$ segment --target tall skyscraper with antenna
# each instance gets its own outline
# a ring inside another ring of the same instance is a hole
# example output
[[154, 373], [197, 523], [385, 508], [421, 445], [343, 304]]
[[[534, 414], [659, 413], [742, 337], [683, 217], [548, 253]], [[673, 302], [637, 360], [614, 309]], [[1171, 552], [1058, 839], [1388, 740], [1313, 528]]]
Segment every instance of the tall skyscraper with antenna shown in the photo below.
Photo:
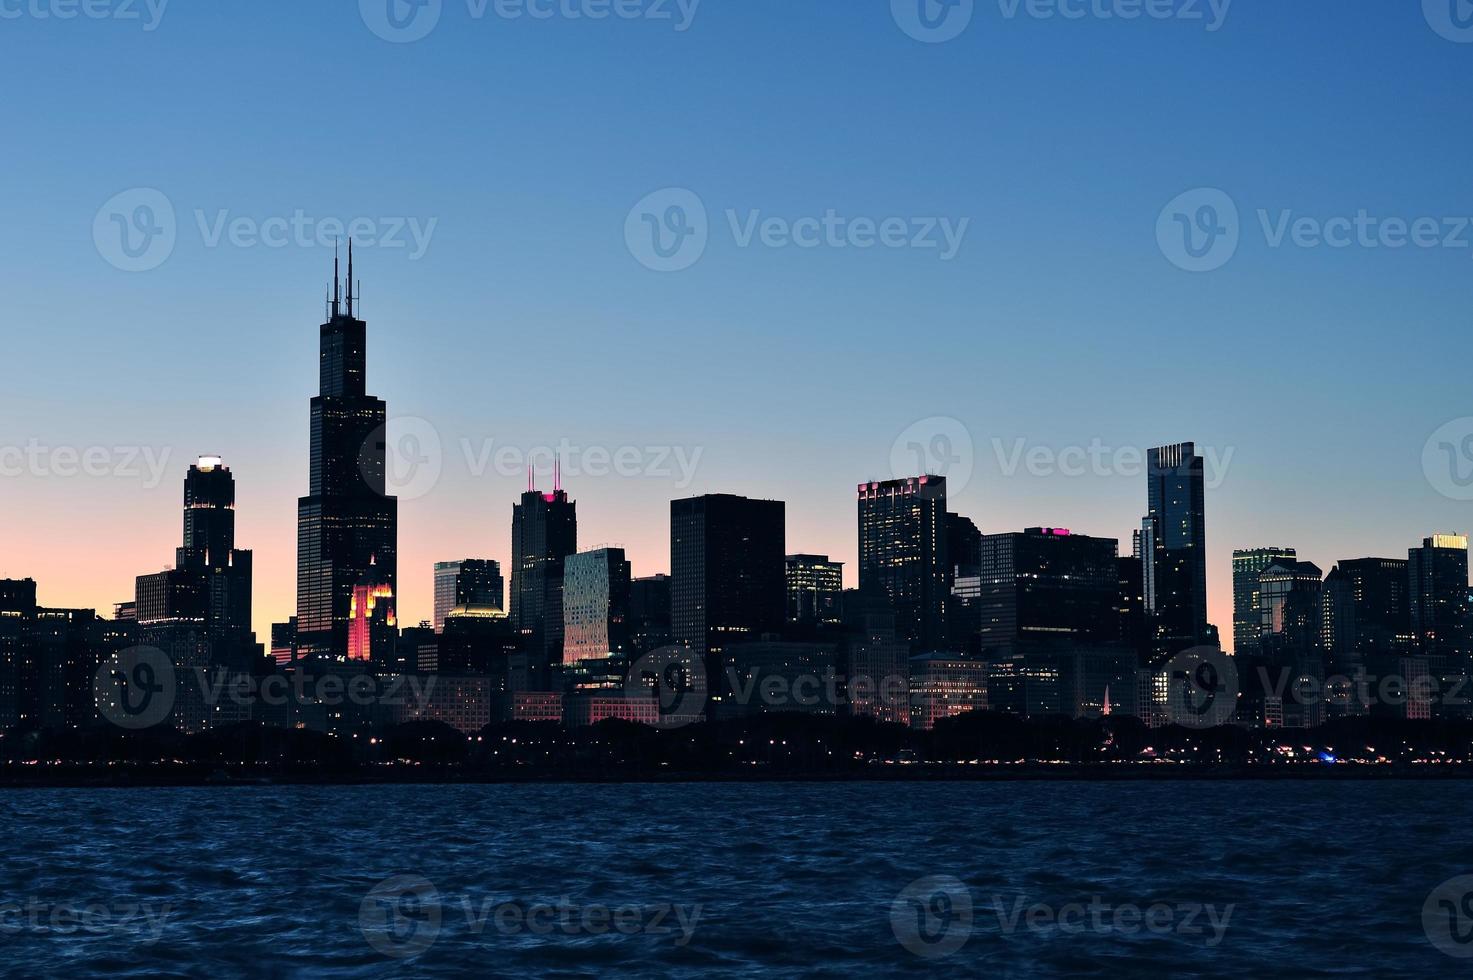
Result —
[[356, 286], [350, 240], [346, 291], [335, 256], [332, 294], [320, 333], [320, 390], [311, 402], [309, 495], [299, 499], [297, 618], [299, 655], [344, 660], [369, 658], [362, 637], [383, 634], [377, 627], [394, 625], [397, 588], [397, 499], [388, 492], [386, 481], [386, 403], [366, 393], [366, 323], [355, 315]]
[[537, 491], [534, 472], [530, 468], [528, 489], [513, 510], [510, 618], [521, 639], [522, 648], [540, 674], [539, 680], [547, 682], [562, 663], [564, 627], [564, 559], [577, 552], [577, 528], [576, 505], [560, 486], [560, 468], [556, 465], [553, 492], [547, 493]]

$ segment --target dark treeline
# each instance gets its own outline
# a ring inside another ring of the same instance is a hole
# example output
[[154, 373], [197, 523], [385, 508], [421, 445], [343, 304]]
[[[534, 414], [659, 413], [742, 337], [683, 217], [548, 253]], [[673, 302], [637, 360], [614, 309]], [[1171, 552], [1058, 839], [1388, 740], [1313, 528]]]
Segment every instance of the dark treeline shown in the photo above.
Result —
[[[0, 739], [0, 777], [11, 783], [103, 780], [124, 775], [164, 779], [278, 778], [296, 780], [455, 778], [510, 779], [563, 778], [654, 779], [686, 775], [738, 778], [783, 775], [843, 778], [932, 774], [959, 777], [1066, 764], [1061, 771], [1148, 771], [1155, 776], [1197, 770], [1333, 769], [1346, 774], [1395, 770], [1430, 775], [1460, 771], [1473, 743], [1473, 722], [1417, 722], [1380, 718], [1342, 718], [1313, 730], [1147, 728], [1135, 719], [1029, 719], [983, 711], [945, 720], [929, 733], [862, 718], [786, 713], [664, 730], [617, 721], [571, 730], [550, 724], [514, 723], [491, 725], [471, 737], [439, 722], [414, 722], [344, 737], [248, 722], [189, 736], [167, 728], [132, 733], [109, 726], [88, 730], [8, 731]], [[1180, 765], [1124, 766], [1131, 763], [1174, 762]], [[1380, 764], [1329, 766], [1328, 762]]]

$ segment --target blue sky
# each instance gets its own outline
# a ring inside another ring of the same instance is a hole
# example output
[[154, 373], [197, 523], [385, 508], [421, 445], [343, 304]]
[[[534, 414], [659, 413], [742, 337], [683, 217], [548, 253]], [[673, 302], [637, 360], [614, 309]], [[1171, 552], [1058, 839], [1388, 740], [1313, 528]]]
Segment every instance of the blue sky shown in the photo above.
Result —
[[[971, 475], [955, 504], [990, 532], [1048, 523], [1127, 540], [1146, 503], [1129, 451], [1192, 438], [1228, 462], [1207, 506], [1214, 619], [1227, 630], [1229, 550], [1259, 544], [1294, 545], [1328, 570], [1337, 558], [1399, 553], [1433, 530], [1469, 530], [1469, 503], [1440, 492], [1422, 457], [1433, 430], [1473, 414], [1465, 380], [1473, 231], [1455, 232], [1473, 210], [1468, 174], [1473, 46], [1439, 35], [1437, 3], [1232, 2], [1216, 31], [1200, 20], [1099, 17], [1127, 0], [1097, 0], [1076, 20], [978, 0], [964, 33], [940, 44], [908, 37], [884, 0], [703, 0], [682, 32], [674, 20], [475, 17], [465, 0], [445, 0], [435, 29], [412, 44], [377, 37], [356, 4], [169, 2], [158, 19], [56, 18], [59, 0], [5, 0], [0, 21], [7, 172], [0, 264], [11, 369], [0, 403], [0, 446], [144, 447], [171, 453], [165, 480], [26, 472], [2, 480], [0, 575], [36, 575], [44, 602], [104, 606], [131, 593], [131, 576], [167, 564], [178, 533], [178, 481], [193, 455], [221, 452], [240, 480], [240, 541], [257, 550], [258, 626], [291, 612], [296, 496], [306, 491], [307, 411], [330, 247], [210, 242], [212, 225], [303, 216], [433, 228], [425, 248], [361, 248], [372, 391], [441, 440], [440, 476], [402, 505], [401, 613], [428, 617], [432, 561], [476, 555], [507, 559], [511, 502], [526, 478], [472, 465], [486, 447], [638, 447], [642, 475], [569, 478], [586, 543], [625, 543], [639, 575], [668, 569], [668, 500], [719, 489], [788, 500], [790, 548], [855, 561], [853, 485], [891, 474], [895, 441], [922, 419], [971, 441]], [[921, 248], [741, 247], [730, 223], [821, 217], [831, 210], [844, 219], [968, 222], [956, 257]], [[695, 193], [709, 215], [709, 245], [692, 267], [667, 274], [646, 269], [625, 244], [625, 221], [641, 198], [670, 187]], [[1198, 187], [1223, 191], [1241, 216], [1237, 253], [1212, 272], [1188, 273], [1164, 256], [1155, 232], [1167, 202]], [[156, 269], [119, 270], [93, 239], [100, 208], [143, 187], [161, 193], [175, 212], [176, 245]], [[1356, 216], [1435, 221], [1448, 248], [1272, 245], [1263, 223]], [[1103, 475], [1006, 465], [1019, 443], [1046, 454], [1093, 446], [1112, 451]], [[651, 447], [700, 455], [691, 482], [663, 475]]]

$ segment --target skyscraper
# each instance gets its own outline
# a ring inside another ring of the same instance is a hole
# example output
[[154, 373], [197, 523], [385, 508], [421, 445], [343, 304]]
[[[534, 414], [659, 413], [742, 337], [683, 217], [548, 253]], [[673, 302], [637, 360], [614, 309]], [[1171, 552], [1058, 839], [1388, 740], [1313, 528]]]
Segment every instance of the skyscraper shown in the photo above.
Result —
[[348, 660], [351, 622], [360, 634], [367, 626], [365, 603], [372, 601], [376, 615], [391, 617], [397, 591], [397, 499], [387, 492], [387, 404], [366, 393], [366, 323], [354, 315], [355, 285], [350, 241], [346, 307], [336, 267], [327, 321], [320, 326], [320, 393], [311, 400], [311, 445], [309, 495], [299, 499], [297, 616], [299, 655]]
[[1400, 559], [1362, 558], [1340, 561], [1325, 582], [1323, 614], [1323, 645], [1342, 671], [1368, 663], [1372, 657], [1407, 654], [1411, 648], [1408, 561]]
[[252, 551], [235, 549], [235, 481], [230, 470], [219, 456], [203, 456], [189, 469], [183, 486], [183, 544], [177, 549], [174, 569], [138, 577], [136, 584], [136, 618], [141, 624], [176, 623], [196, 624], [214, 631], [247, 635], [252, 631]]
[[622, 548], [602, 548], [568, 556], [564, 563], [564, 620], [563, 665], [574, 673], [574, 682], [593, 688], [618, 686], [627, 670], [631, 651], [630, 616], [631, 567]]
[[1433, 672], [1453, 669], [1462, 670], [1473, 651], [1473, 633], [1470, 629], [1468, 541], [1464, 535], [1440, 534], [1424, 539], [1422, 547], [1410, 549], [1408, 566], [1410, 619], [1413, 636], [1420, 653], [1434, 659]]
[[840, 602], [843, 590], [842, 579], [842, 563], [830, 561], [827, 555], [794, 554], [786, 556], [787, 616], [790, 621], [807, 623], [838, 622], [841, 618]]
[[1148, 456], [1148, 513], [1143, 523], [1143, 559], [1148, 565], [1143, 571], [1148, 611], [1151, 616], [1155, 658], [1165, 660], [1186, 648], [1217, 642], [1216, 632], [1207, 622], [1207, 601], [1204, 458], [1196, 454], [1193, 442], [1150, 449]]
[[1117, 567], [1118, 541], [1092, 537], [1056, 528], [1028, 528], [1024, 532], [982, 535], [980, 553], [980, 635], [983, 652], [1013, 649], [1021, 645], [1055, 645], [1080, 643], [1113, 643], [1120, 639], [1120, 575]]
[[928, 475], [912, 478], [862, 484], [858, 486], [859, 582], [861, 591], [879, 590], [889, 598], [897, 613], [897, 635], [913, 644], [913, 652], [927, 652], [945, 645], [945, 606], [951, 573], [947, 552], [946, 477]]
[[[564, 627], [563, 591], [564, 560], [577, 551], [577, 526], [576, 505], [560, 486], [560, 473], [550, 494], [536, 490], [534, 477], [529, 472], [529, 488], [513, 509], [510, 619], [535, 670], [548, 674], [561, 665]], [[539, 681], [549, 680], [550, 676], [539, 676]]]
[[464, 559], [460, 561], [436, 563], [434, 567], [434, 630], [438, 633], [443, 631], [446, 616], [457, 606], [476, 605], [505, 610], [505, 587], [500, 564], [494, 560], [478, 559]]
[[724, 493], [671, 501], [671, 551], [672, 641], [705, 656], [713, 691], [724, 664], [720, 657], [730, 644], [754, 639], [782, 628], [786, 603], [785, 544], [785, 504], [781, 501], [751, 499]]
[[1294, 561], [1298, 557], [1295, 548], [1265, 547], [1261, 548], [1234, 550], [1232, 560], [1234, 611], [1233, 635], [1235, 656], [1252, 656], [1258, 653], [1262, 627], [1259, 585], [1260, 576], [1268, 567], [1278, 561]]

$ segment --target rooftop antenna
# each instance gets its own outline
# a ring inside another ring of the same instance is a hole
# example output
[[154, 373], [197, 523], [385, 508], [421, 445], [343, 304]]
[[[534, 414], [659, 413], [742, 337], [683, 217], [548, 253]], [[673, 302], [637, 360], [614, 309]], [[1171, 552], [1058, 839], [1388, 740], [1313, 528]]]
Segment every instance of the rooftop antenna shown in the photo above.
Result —
[[560, 454], [555, 460], [555, 482], [554, 493], [560, 493], [561, 491], [560, 472]]
[[528, 492], [534, 492], [535, 490], [534, 466], [529, 461], [528, 472]]
[[348, 264], [347, 287], [347, 315], [351, 318], [354, 314], [354, 284], [353, 261], [353, 244], [350, 236], [348, 243]]
[[340, 314], [341, 282], [339, 272], [340, 271], [338, 251], [338, 245], [335, 239], [334, 270], [333, 299], [331, 306], [332, 317], [336, 317]]

